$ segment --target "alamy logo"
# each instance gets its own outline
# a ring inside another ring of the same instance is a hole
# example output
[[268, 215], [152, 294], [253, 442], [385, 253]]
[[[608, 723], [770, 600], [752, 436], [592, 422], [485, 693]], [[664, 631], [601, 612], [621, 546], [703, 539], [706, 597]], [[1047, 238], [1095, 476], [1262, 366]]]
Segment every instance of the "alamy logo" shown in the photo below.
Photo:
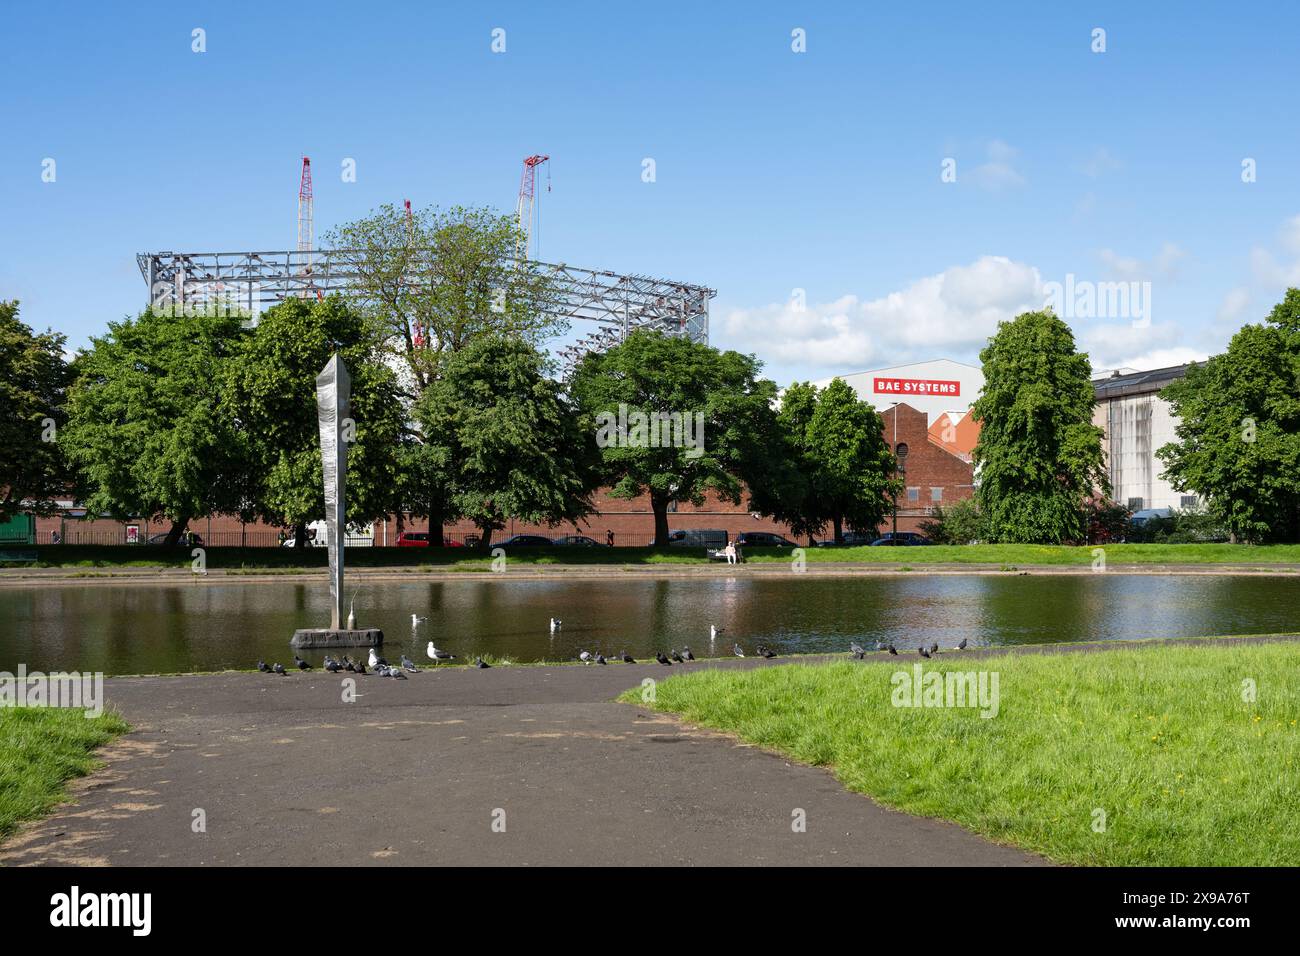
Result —
[[0, 670], [0, 707], [44, 707], [84, 709], [86, 718], [99, 717], [103, 712], [103, 684], [104, 676], [102, 672], [90, 673], [66, 672], [46, 674], [39, 672], [28, 673], [25, 664], [20, 663], [16, 674]]
[[596, 417], [598, 447], [655, 448], [686, 448], [685, 458], [693, 459], [702, 456], [704, 437], [704, 416], [702, 412], [691, 413], [657, 411], [653, 412], [630, 411], [626, 403], [619, 403], [617, 415], [611, 411], [601, 411]]
[[995, 671], [942, 672], [932, 670], [926, 673], [918, 662], [910, 672], [901, 670], [892, 675], [891, 682], [894, 686], [890, 701], [894, 707], [929, 708], [980, 708], [980, 718], [995, 718], [999, 710], [999, 673]]
[[1130, 319], [1135, 327], [1143, 328], [1149, 326], [1151, 319], [1151, 281], [1119, 281], [1097, 282], [1076, 279], [1074, 273], [1068, 273], [1063, 284], [1055, 281], [1043, 283], [1044, 305], [1051, 308], [1058, 317], [1065, 319]]
[[150, 936], [152, 900], [151, 893], [82, 893], [75, 884], [68, 893], [56, 893], [51, 898], [50, 925], [61, 928], [92, 927], [130, 927], [136, 937]]

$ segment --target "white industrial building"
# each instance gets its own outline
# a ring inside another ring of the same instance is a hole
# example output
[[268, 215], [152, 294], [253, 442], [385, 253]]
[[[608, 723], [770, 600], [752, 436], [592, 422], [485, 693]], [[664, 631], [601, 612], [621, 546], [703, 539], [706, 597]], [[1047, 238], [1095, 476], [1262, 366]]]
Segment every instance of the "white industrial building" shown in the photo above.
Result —
[[1093, 422], [1104, 429], [1103, 444], [1114, 500], [1134, 512], [1166, 508], [1185, 509], [1199, 506], [1197, 495], [1180, 492], [1161, 476], [1164, 465], [1154, 454], [1164, 445], [1176, 441], [1175, 430], [1177, 419], [1168, 403], [1159, 397], [1158, 391], [1185, 375], [1188, 365], [1180, 365], [1143, 372], [1127, 369], [1116, 370], [1093, 380], [1096, 402]]
[[965, 412], [974, 403], [983, 387], [983, 376], [980, 368], [944, 359], [927, 361], [836, 376], [813, 382], [820, 390], [836, 378], [842, 379], [854, 389], [859, 398], [872, 404], [878, 412], [885, 412], [892, 404], [903, 403], [926, 413], [931, 424], [944, 412]]

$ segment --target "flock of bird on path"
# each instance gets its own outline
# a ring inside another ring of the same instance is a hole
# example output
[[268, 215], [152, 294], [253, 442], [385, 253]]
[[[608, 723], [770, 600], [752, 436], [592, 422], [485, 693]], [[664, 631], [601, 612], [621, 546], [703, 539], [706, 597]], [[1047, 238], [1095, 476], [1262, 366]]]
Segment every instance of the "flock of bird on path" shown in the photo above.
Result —
[[[347, 654], [338, 659], [326, 654], [323, 669], [331, 673], [373, 674], [394, 679], [407, 679], [407, 673], [419, 673], [420, 669], [404, 654], [400, 655], [398, 665], [391, 664], [372, 647], [365, 661], [353, 660]], [[632, 665], [638, 662], [625, 649], [615, 657], [608, 657], [599, 651], [591, 652], [582, 648], [576, 658], [585, 665], [607, 665], [613, 659]], [[679, 650], [673, 647], [667, 654], [661, 650], [656, 651], [655, 660], [662, 665], [683, 664], [697, 660], [688, 645]], [[436, 647], [433, 641], [428, 641], [426, 655], [435, 664], [457, 660], [456, 655]], [[289, 670], [278, 662], [269, 665], [260, 659], [256, 664], [259, 672], [287, 676]], [[868, 650], [855, 641], [850, 643], [849, 653], [854, 659], [863, 660]], [[899, 655], [894, 643], [877, 640], [874, 651]], [[769, 647], [759, 643], [754, 652], [757, 657], [771, 659], [779, 656]], [[929, 659], [941, 652], [935, 641], [928, 649], [924, 646], [917, 648], [919, 656]], [[301, 671], [312, 671], [314, 666], [295, 655], [293, 659], [295, 668]], [[551, 617], [549, 624], [552, 636], [562, 630], [563, 621]], [[725, 629], [710, 625], [709, 641], [711, 646]], [[479, 654], [472, 665], [477, 669], [488, 669], [492, 666]], [[746, 654], [739, 642], [733, 642], [733, 655], [738, 658], [745, 658]], [[417, 627], [428, 619], [412, 613], [412, 626]], [[969, 642], [964, 638], [952, 650], [965, 650]]]

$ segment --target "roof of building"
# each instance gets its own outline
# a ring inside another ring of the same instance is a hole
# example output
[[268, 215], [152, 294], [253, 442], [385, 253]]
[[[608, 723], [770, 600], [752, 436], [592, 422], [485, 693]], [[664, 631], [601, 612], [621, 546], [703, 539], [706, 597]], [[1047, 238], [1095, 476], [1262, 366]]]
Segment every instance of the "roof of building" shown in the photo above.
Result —
[[1126, 395], [1150, 393], [1158, 391], [1170, 383], [1185, 376], [1187, 370], [1193, 362], [1180, 365], [1145, 371], [1127, 372], [1116, 371], [1107, 376], [1093, 380], [1095, 394], [1097, 398], [1112, 398]]

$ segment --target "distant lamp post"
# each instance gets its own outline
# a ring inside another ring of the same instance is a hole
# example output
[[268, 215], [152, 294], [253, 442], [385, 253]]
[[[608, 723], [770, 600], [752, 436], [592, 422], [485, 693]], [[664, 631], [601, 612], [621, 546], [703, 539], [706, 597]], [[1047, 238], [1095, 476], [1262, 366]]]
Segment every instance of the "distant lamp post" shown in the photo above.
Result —
[[[909, 449], [906, 443], [896, 444], [894, 453], [897, 461], [897, 472], [899, 477], [905, 485], [906, 475], [906, 469], [905, 464]], [[898, 528], [897, 524], [898, 510], [897, 504], [898, 494], [896, 489], [894, 496], [893, 521], [893, 530], [892, 543], [897, 546], [898, 540]]]

